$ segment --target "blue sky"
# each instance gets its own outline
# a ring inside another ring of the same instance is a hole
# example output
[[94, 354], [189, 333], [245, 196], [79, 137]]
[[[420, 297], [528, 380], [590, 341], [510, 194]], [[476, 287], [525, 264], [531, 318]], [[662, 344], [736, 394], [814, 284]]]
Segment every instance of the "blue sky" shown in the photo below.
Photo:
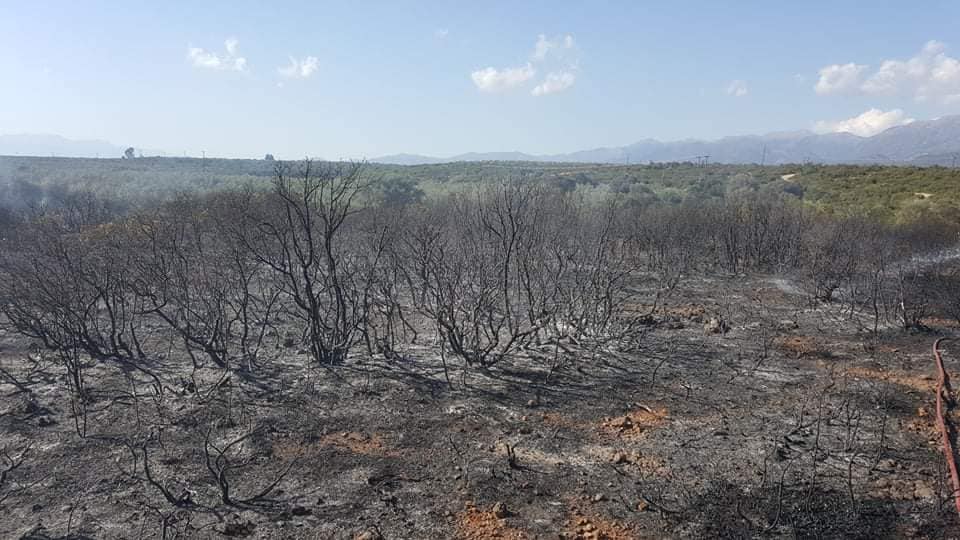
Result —
[[35, 2], [0, 0], [0, 133], [54, 133], [77, 139], [98, 139], [178, 154], [257, 158], [270, 151], [280, 157], [360, 158], [403, 152], [445, 156], [470, 151], [513, 151], [552, 153], [628, 144], [648, 137], [669, 140], [801, 129], [844, 130], [866, 135], [898, 123], [960, 113], [960, 2], [728, 2], [431, 2]]

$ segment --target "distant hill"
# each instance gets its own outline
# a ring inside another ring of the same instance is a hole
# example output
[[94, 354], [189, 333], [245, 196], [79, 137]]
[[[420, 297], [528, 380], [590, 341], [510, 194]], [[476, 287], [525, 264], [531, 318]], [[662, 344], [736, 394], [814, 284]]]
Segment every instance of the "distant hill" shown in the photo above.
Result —
[[[626, 164], [641, 164], [651, 162], [697, 162], [699, 157], [708, 156], [709, 163], [778, 165], [795, 163], [933, 165], [960, 166], [960, 114], [891, 128], [871, 137], [862, 137], [848, 133], [819, 134], [808, 131], [779, 132], [762, 135], [729, 136], [714, 140], [689, 139], [667, 142], [648, 138], [623, 147], [605, 147], [560, 154], [536, 155], [519, 152], [471, 152], [444, 158], [411, 154], [398, 154], [368, 159], [374, 163], [397, 165], [423, 165], [462, 162], [504, 161], [512, 162]], [[72, 140], [56, 135], [0, 135], [0, 155], [117, 158], [122, 156], [124, 148], [105, 141], [91, 140]], [[157, 155], [163, 152], [137, 148], [137, 154]]]
[[[0, 136], [0, 155], [18, 156], [97, 158], [122, 158], [126, 146], [122, 147], [103, 140], [75, 140], [52, 134], [8, 134]], [[136, 147], [136, 154], [150, 156], [163, 155], [161, 151]]]
[[404, 154], [371, 159], [372, 162], [408, 165], [466, 161], [524, 161], [590, 163], [632, 163], [694, 161], [700, 156], [709, 156], [709, 162], [735, 164], [755, 163], [778, 164], [792, 163], [857, 164], [892, 164], [955, 165], [955, 156], [960, 156], [960, 115], [894, 127], [871, 137], [862, 137], [848, 133], [817, 134], [809, 131], [782, 132], [763, 135], [732, 136], [710, 141], [692, 139], [668, 142], [646, 139], [627, 146], [599, 148], [563, 154], [533, 155], [518, 152], [468, 153], [445, 158]]
[[98, 140], [71, 140], [58, 135], [38, 134], [16, 134], [14, 135], [0, 135], [0, 155], [47, 156], [70, 157], [119, 157], [123, 155], [124, 149], [106, 141]]

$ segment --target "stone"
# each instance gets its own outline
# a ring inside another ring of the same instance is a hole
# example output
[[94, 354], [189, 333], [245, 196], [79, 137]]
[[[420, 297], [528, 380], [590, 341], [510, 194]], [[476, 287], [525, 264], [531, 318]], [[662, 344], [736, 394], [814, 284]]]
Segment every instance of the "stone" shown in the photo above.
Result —
[[781, 331], [794, 330], [800, 327], [797, 322], [792, 320], [782, 320], [777, 323], [777, 329]]
[[598, 493], [593, 496], [592, 501], [596, 503], [598, 502], [602, 502], [606, 499], [605, 495], [601, 493]]
[[712, 334], [717, 334], [726, 333], [729, 329], [729, 327], [723, 319], [718, 317], [711, 317], [704, 325], [704, 332]]
[[509, 516], [510, 512], [505, 504], [501, 501], [494, 504], [492, 511], [495, 517], [500, 518], [504, 518]]
[[922, 485], [915, 487], [914, 494], [914, 498], [917, 499], [931, 500], [936, 498], [936, 495], [934, 491], [931, 487]]

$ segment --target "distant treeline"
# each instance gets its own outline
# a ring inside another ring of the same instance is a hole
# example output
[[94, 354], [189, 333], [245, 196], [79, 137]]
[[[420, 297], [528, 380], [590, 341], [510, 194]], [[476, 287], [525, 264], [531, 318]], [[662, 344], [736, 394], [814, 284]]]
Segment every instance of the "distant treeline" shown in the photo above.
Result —
[[[598, 202], [612, 197], [625, 204], [642, 207], [731, 199], [747, 195], [786, 196], [832, 215], [867, 217], [889, 223], [910, 223], [924, 217], [954, 224], [960, 223], [960, 170], [943, 167], [907, 167], [798, 164], [773, 166], [716, 164], [705, 166], [690, 162], [631, 165], [574, 164], [517, 162], [463, 162], [444, 164], [410, 166], [367, 164], [365, 169], [372, 185], [366, 196], [371, 205], [382, 201], [404, 204], [466, 191], [480, 185], [515, 179], [533, 181]], [[0, 205], [8, 210], [60, 204], [72, 193], [89, 192], [114, 200], [117, 205], [141, 205], [167, 200], [179, 194], [268, 189], [279, 162], [268, 160], [172, 158], [100, 159], [27, 157], [0, 157]]]

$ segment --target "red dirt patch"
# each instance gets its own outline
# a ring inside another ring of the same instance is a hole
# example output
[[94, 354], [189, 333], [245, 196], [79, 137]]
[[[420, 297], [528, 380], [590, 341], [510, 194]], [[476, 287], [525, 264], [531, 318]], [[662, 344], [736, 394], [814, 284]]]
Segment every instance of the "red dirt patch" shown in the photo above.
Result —
[[938, 317], [926, 317], [921, 320], [921, 323], [926, 326], [932, 328], [949, 328], [953, 329], [960, 328], [960, 322], [953, 319], [950, 319]]
[[320, 443], [324, 445], [331, 446], [341, 449], [360, 454], [376, 456], [383, 456], [398, 455], [398, 451], [392, 450], [385, 444], [382, 436], [376, 433], [370, 434], [358, 432], [336, 432], [321, 437]]
[[576, 508], [572, 508], [567, 531], [573, 536], [566, 536], [578, 540], [634, 540], [640, 536], [624, 526], [595, 515], [585, 516]]
[[706, 310], [704, 306], [693, 304], [685, 304], [673, 306], [661, 306], [656, 308], [652, 305], [640, 304], [636, 304], [625, 307], [625, 311], [632, 313], [648, 314], [652, 311], [652, 315], [658, 316], [664, 320], [671, 321], [680, 321], [684, 320], [696, 322], [704, 322], [706, 315]]
[[936, 380], [930, 375], [919, 375], [911, 373], [896, 371], [891, 371], [866, 367], [851, 367], [846, 370], [847, 375], [857, 378], [862, 378], [886, 382], [896, 384], [907, 387], [919, 392], [928, 393], [933, 393], [936, 386]]
[[774, 345], [782, 351], [793, 354], [798, 358], [805, 356], [814, 355], [820, 353], [820, 345], [812, 336], [787, 336], [778, 338], [774, 341]]
[[668, 411], [664, 408], [655, 409], [647, 408], [640, 408], [621, 416], [603, 419], [600, 424], [600, 431], [604, 434], [627, 438], [634, 438], [643, 435], [646, 431], [665, 424], [668, 418]]
[[456, 534], [455, 538], [465, 540], [520, 539], [531, 539], [530, 535], [523, 531], [508, 526], [503, 518], [499, 518], [494, 510], [481, 511], [472, 503], [467, 503], [465, 510], [458, 515]]
[[669, 473], [670, 469], [662, 459], [656, 456], [642, 453], [638, 451], [613, 450], [610, 454], [609, 461], [615, 465], [633, 466], [638, 469], [643, 473], [647, 474], [662, 475]]
[[576, 420], [555, 412], [544, 412], [541, 416], [541, 420], [546, 425], [558, 428], [569, 429], [580, 429], [584, 427], [582, 422]]

